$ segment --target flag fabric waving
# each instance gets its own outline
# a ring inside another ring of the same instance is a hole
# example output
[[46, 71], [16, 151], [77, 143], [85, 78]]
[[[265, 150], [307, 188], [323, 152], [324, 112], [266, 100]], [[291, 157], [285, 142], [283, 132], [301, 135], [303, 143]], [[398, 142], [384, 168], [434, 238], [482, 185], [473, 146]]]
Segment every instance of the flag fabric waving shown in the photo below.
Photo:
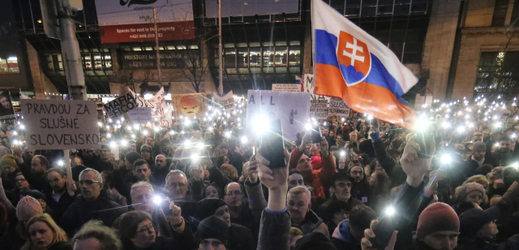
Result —
[[405, 127], [411, 127], [415, 116], [414, 111], [401, 96], [417, 83], [418, 79], [411, 71], [402, 64], [390, 49], [350, 21], [330, 6], [321, 0], [312, 0], [312, 22], [315, 76], [315, 94], [342, 98], [350, 108], [358, 112], [369, 114], [379, 119]]

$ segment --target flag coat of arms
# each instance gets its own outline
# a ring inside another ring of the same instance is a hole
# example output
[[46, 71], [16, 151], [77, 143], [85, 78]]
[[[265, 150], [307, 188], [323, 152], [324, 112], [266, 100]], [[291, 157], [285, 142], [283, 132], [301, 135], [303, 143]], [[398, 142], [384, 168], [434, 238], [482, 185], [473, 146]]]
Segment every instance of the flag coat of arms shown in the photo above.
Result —
[[417, 83], [418, 79], [409, 69], [404, 66], [389, 48], [354, 24], [330, 6], [321, 0], [312, 0], [312, 22], [315, 76], [315, 94], [342, 98], [350, 108], [358, 112], [369, 114], [377, 118], [400, 126], [411, 127], [415, 116], [414, 111], [401, 96]]

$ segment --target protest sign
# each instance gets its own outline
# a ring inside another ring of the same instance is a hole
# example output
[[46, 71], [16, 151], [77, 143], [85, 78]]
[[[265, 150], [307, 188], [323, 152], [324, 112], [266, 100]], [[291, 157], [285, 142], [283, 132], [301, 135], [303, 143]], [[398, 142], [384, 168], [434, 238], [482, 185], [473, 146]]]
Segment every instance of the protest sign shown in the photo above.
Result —
[[276, 91], [291, 92], [301, 92], [301, 85], [299, 84], [272, 84], [272, 91]]
[[213, 102], [215, 102], [218, 106], [217, 108], [221, 109], [227, 112], [232, 112], [235, 108], [233, 93], [232, 89], [230, 92], [225, 95], [226, 96], [221, 97], [215, 92], [213, 92]]
[[328, 112], [328, 116], [335, 115], [341, 117], [348, 117], [350, 112], [350, 108], [347, 105], [342, 99], [333, 97], [335, 98], [333, 98], [330, 99]]
[[189, 117], [197, 116], [200, 117], [206, 112], [207, 106], [207, 98], [205, 94], [195, 93], [197, 94], [182, 94], [172, 95], [172, 102], [174, 109], [173, 113], [175, 117], [181, 116], [181, 115]]
[[247, 101], [248, 99], [247, 112], [247, 125], [249, 129], [253, 128], [252, 124], [258, 121], [254, 121], [255, 116], [264, 114], [272, 119], [280, 119], [283, 132], [283, 137], [291, 141], [297, 140], [297, 133], [304, 131], [305, 124], [309, 122], [310, 98], [310, 93], [279, 92], [273, 91], [248, 90]]
[[122, 116], [129, 111], [137, 107], [137, 105], [135, 97], [132, 92], [128, 92], [124, 94], [123, 94], [117, 98], [112, 101], [105, 104], [104, 107], [107, 114], [110, 118], [115, 119]]
[[0, 94], [0, 120], [16, 119], [15, 118], [15, 116], [13, 106], [11, 100], [10, 93], [9, 91], [5, 91], [1, 93]]
[[127, 113], [129, 117], [133, 123], [146, 123], [152, 121], [152, 108], [148, 107], [137, 107], [133, 109], [127, 112]]
[[310, 112], [311, 116], [319, 120], [322, 120], [327, 119], [328, 115], [328, 102], [329, 101], [324, 98], [321, 98], [317, 99], [312, 99], [311, 101]]
[[100, 149], [101, 143], [97, 121], [96, 102], [73, 100], [31, 100], [20, 100], [21, 109], [24, 116], [24, 122], [26, 129], [26, 142], [29, 149], [43, 150], [56, 149]]
[[165, 94], [164, 88], [162, 86], [161, 88], [154, 97], [153, 97], [148, 101], [152, 108], [152, 117], [160, 117], [164, 116], [165, 112], [164, 108], [166, 107]]
[[161, 117], [160, 118], [159, 122], [159, 126], [164, 127], [164, 126], [169, 127], [171, 127], [172, 123], [173, 106], [169, 105], [165, 107], [165, 114]]

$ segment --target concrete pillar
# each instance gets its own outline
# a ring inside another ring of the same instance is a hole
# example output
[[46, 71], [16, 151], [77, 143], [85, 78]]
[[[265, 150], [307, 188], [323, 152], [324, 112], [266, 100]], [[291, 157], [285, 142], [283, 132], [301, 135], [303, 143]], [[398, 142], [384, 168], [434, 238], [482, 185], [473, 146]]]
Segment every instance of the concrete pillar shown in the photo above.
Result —
[[433, 1], [430, 20], [424, 47], [424, 53], [422, 63], [422, 69], [430, 71], [427, 86], [433, 93], [433, 98], [442, 100], [445, 98], [449, 74], [459, 16], [461, 0], [452, 0], [450, 1]]
[[516, 0], [509, 0], [508, 9], [507, 7], [507, 12], [505, 20], [505, 26], [511, 25], [509, 24], [514, 20], [511, 20], [512, 16], [513, 8], [515, 1]]

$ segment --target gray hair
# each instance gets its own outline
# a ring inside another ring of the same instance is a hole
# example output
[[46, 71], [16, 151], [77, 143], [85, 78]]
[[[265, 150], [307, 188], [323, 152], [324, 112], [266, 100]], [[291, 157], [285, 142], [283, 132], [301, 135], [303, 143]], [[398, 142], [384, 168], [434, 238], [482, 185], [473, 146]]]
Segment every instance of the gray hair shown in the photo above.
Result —
[[134, 190], [140, 187], [145, 187], [149, 189], [153, 194], [154, 190], [153, 187], [149, 182], [143, 181], [139, 181], [131, 186], [131, 188], [130, 195], [133, 196]]
[[100, 244], [100, 250], [119, 250], [123, 247], [121, 241], [117, 235], [115, 230], [109, 227], [103, 225], [102, 221], [92, 220], [84, 224], [80, 230], [75, 234], [71, 241], [73, 245], [79, 240], [84, 240], [94, 238], [98, 240]]
[[102, 175], [96, 170], [91, 168], [87, 168], [83, 170], [82, 170], [79, 176], [80, 176], [84, 173], [89, 171], [94, 172], [95, 176], [94, 177], [95, 181], [96, 181], [101, 184], [103, 184], [103, 180]]
[[187, 177], [183, 171], [179, 170], [171, 170], [167, 175], [165, 179], [165, 183], [167, 183], [170, 176], [170, 175], [177, 174], [183, 176], [183, 177], [186, 181], [187, 183]]

